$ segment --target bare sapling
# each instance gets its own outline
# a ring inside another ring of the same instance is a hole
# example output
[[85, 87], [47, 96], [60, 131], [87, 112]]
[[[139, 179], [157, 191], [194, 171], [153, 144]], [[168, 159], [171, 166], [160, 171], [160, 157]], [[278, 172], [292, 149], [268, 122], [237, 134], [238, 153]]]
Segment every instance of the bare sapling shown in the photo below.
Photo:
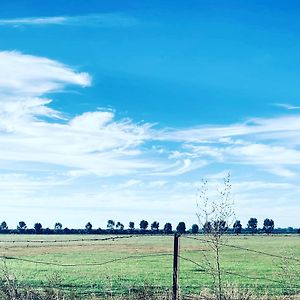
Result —
[[223, 284], [221, 260], [221, 249], [225, 242], [224, 236], [229, 226], [233, 225], [234, 217], [234, 205], [231, 193], [230, 173], [224, 178], [223, 185], [221, 188], [217, 188], [215, 194], [210, 192], [208, 188], [208, 180], [202, 180], [202, 184], [199, 190], [197, 202], [197, 216], [204, 235], [205, 235], [207, 243], [211, 249], [213, 254], [213, 258], [211, 261], [205, 254], [205, 259], [208, 266], [209, 272], [213, 279], [214, 293], [217, 300], [225, 300], [225, 295], [223, 291]]

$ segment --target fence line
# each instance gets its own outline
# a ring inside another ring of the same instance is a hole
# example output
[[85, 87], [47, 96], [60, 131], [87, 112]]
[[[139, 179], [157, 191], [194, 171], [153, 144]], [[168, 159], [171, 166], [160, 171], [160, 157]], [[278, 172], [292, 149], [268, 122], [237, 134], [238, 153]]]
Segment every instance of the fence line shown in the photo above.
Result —
[[[246, 251], [264, 255], [272, 257], [284, 259], [288, 260], [292, 260], [298, 262], [300, 262], [300, 259], [299, 259], [292, 257], [288, 257], [280, 255], [270, 253], [261, 251], [259, 250], [251, 249], [240, 246], [238, 246], [221, 242], [219, 241], [218, 243], [223, 246], [227, 246], [228, 247]], [[182, 235], [182, 237], [199, 241], [210, 244], [214, 242], [207, 240], [199, 238], [186, 236]]]
[[[100, 262], [90, 263], [74, 263], [67, 264], [50, 261], [44, 261], [24, 258], [22, 257], [0, 255], [0, 259], [7, 260], [12, 260], [36, 264], [57, 266], [60, 267], [82, 267], [101, 266], [122, 261], [134, 259], [139, 260], [139, 259], [162, 256], [172, 256], [173, 252], [157, 252], [159, 253], [154, 253], [142, 255], [130, 255]], [[135, 235], [128, 236], [120, 236], [103, 238], [58, 240], [46, 241], [37, 240], [25, 241], [0, 241], [0, 242], [15, 243], [45, 243], [68, 242], [79, 242], [102, 241], [116, 240], [118, 239], [139, 237]], [[270, 282], [282, 285], [274, 287], [272, 288], [283, 288], [286, 282], [266, 277], [255, 276], [237, 273], [232, 271], [222, 270], [220, 273], [253, 280], [259, 280], [264, 281], [269, 284]], [[223, 242], [219, 242], [220, 245], [255, 253], [278, 258], [300, 262], [300, 259], [270, 253], [225, 243]], [[199, 271], [213, 275], [217, 272], [202, 265], [198, 262], [184, 256], [178, 255], [182, 260], [187, 261], [199, 267]], [[203, 238], [182, 235], [183, 238], [195, 240], [205, 243], [211, 244], [214, 241], [210, 241]], [[300, 285], [288, 283], [287, 288], [292, 290], [299, 291]], [[258, 286], [249, 286], [243, 288], [247, 289], [258, 289]], [[183, 286], [186, 288], [194, 288], [191, 286]], [[207, 285], [208, 289], [212, 287], [212, 285]], [[200, 285], [196, 287], [205, 287], [204, 285]], [[60, 284], [57, 288], [63, 288]], [[47, 286], [42, 286], [40, 287], [44, 288]], [[65, 288], [70, 288], [66, 286]]]
[[81, 242], [100, 241], [105, 241], [123, 239], [127, 239], [131, 238], [138, 237], [137, 235], [131, 235], [129, 236], [119, 236], [103, 238], [82, 239], [77, 239], [59, 240], [0, 240], [0, 243], [43, 243], [56, 243], [75, 242]]
[[173, 253], [169, 253], [165, 252], [167, 253], [157, 253], [145, 255], [132, 255], [120, 258], [118, 258], [106, 261], [99, 263], [90, 263], [70, 264], [62, 264], [54, 262], [41, 261], [28, 259], [24, 258], [9, 256], [0, 256], [1, 259], [8, 260], [14, 260], [32, 263], [46, 265], [50, 265], [62, 267], [72, 267], [93, 266], [100, 266], [115, 262], [122, 261], [130, 259], [136, 259], [153, 257], [160, 256], [171, 256], [172, 254]]
[[[262, 280], [271, 281], [271, 282], [283, 284], [284, 282], [268, 278], [264, 277], [250, 276], [234, 272], [230, 271], [223, 270], [220, 272], [230, 275], [232, 275], [249, 279], [256, 280]], [[199, 263], [187, 258], [180, 256], [181, 259], [188, 261], [200, 267], [202, 272], [208, 272], [212, 274], [217, 273], [207, 268], [204, 268], [202, 264], [201, 266]], [[299, 286], [295, 286], [295, 287], [300, 288], [300, 284]]]

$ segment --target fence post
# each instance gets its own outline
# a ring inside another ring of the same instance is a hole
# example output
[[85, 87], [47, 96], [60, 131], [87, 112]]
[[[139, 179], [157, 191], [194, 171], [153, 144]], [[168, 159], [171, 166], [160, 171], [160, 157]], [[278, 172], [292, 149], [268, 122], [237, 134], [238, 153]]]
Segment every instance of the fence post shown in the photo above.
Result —
[[173, 295], [172, 300], [178, 300], [179, 298], [179, 275], [179, 248], [180, 244], [179, 243], [179, 239], [180, 235], [176, 233], [175, 232], [174, 239], [174, 243], [173, 262]]

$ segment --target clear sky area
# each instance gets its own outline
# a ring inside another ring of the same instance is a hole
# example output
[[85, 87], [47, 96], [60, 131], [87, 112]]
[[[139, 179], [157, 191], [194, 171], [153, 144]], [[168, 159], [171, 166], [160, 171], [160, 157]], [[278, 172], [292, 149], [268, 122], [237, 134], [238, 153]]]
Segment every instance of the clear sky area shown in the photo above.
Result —
[[105, 228], [108, 219], [123, 222], [146, 220], [176, 225], [179, 221], [185, 221], [188, 227], [197, 222], [197, 194], [203, 178], [209, 181], [208, 197], [215, 198], [222, 187], [222, 179], [230, 172], [236, 218], [241, 220], [244, 227], [250, 217], [257, 217], [260, 226], [265, 218], [273, 218], [276, 227], [299, 226], [300, 195], [300, 2], [268, 0], [237, 1], [115, 0], [68, 1], [64, 0], [0, 0], [0, 190], [1, 218], [13, 229], [21, 219], [31, 228], [35, 222], [41, 222], [44, 227], [53, 227], [55, 222], [61, 222], [63, 226], [82, 228], [89, 220], [95, 228]]

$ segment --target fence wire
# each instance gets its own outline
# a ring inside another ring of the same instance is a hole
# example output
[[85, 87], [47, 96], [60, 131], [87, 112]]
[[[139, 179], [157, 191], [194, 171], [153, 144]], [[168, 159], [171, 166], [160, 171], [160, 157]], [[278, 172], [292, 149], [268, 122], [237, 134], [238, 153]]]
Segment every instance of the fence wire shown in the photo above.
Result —
[[[142, 255], [130, 255], [100, 262], [88, 263], [74, 263], [67, 264], [50, 261], [36, 260], [22, 257], [1, 255], [0, 258], [5, 261], [8, 260], [36, 264], [57, 266], [58, 267], [96, 267], [120, 262], [130, 260], [137, 260], [156, 257], [173, 256], [173, 252], [157, 252], [159, 253], [154, 253]], [[110, 241], [121, 239], [128, 239], [138, 236], [132, 235], [128, 236], [117, 236], [100, 238], [57, 240], [22, 240], [18, 241], [4, 240], [0, 241], [0, 243], [54, 243], [77, 242], [87, 242]], [[285, 288], [286, 282], [268, 277], [248, 275], [222, 269], [220, 273], [242, 278], [276, 284], [275, 286], [268, 285], [268, 289], [275, 289], [282, 290]], [[240, 250], [254, 253], [287, 260], [295, 262], [300, 262], [298, 258], [284, 256], [276, 254], [253, 249], [221, 242], [219, 242], [220, 245]], [[215, 270], [211, 269], [192, 259], [181, 255], [178, 257], [183, 260], [191, 263], [197, 266], [199, 271], [209, 275], [214, 275]], [[108, 291], [100, 291], [97, 285], [95, 287], [91, 287], [80, 291], [80, 293], [93, 293], [106, 294]], [[186, 285], [181, 285], [182, 288], [187, 289], [212, 288], [212, 285], [204, 285], [200, 283], [198, 286]], [[181, 237], [188, 239], [196, 240], [203, 243], [213, 243], [213, 242], [203, 238], [183, 235]], [[251, 285], [247, 285], [237, 287], [242, 289], [257, 290], [263, 286]], [[288, 284], [287, 289], [298, 292], [300, 288], [300, 285], [296, 284]], [[57, 288], [65, 289], [80, 288], [78, 285], [73, 286], [59, 285]], [[32, 286], [35, 288], [48, 288], [48, 286], [42, 285], [40, 286]], [[109, 292], [115, 293], [120, 290], [112, 290]], [[164, 288], [161, 286], [157, 286], [157, 288]], [[143, 286], [138, 286], [135, 288], [140, 288]]]
[[[224, 246], [237, 249], [242, 250], [249, 252], [252, 252], [258, 254], [266, 255], [266, 256], [278, 258], [292, 261], [299, 262], [300, 264], [300, 259], [292, 257], [282, 256], [283, 255], [273, 254], [268, 252], [264, 252], [259, 250], [252, 249], [240, 246], [230, 244], [219, 241], [218, 243], [223, 246]], [[183, 238], [196, 240], [205, 243], [212, 244], [213, 242], [208, 240], [195, 237], [186, 236], [182, 235]]]

